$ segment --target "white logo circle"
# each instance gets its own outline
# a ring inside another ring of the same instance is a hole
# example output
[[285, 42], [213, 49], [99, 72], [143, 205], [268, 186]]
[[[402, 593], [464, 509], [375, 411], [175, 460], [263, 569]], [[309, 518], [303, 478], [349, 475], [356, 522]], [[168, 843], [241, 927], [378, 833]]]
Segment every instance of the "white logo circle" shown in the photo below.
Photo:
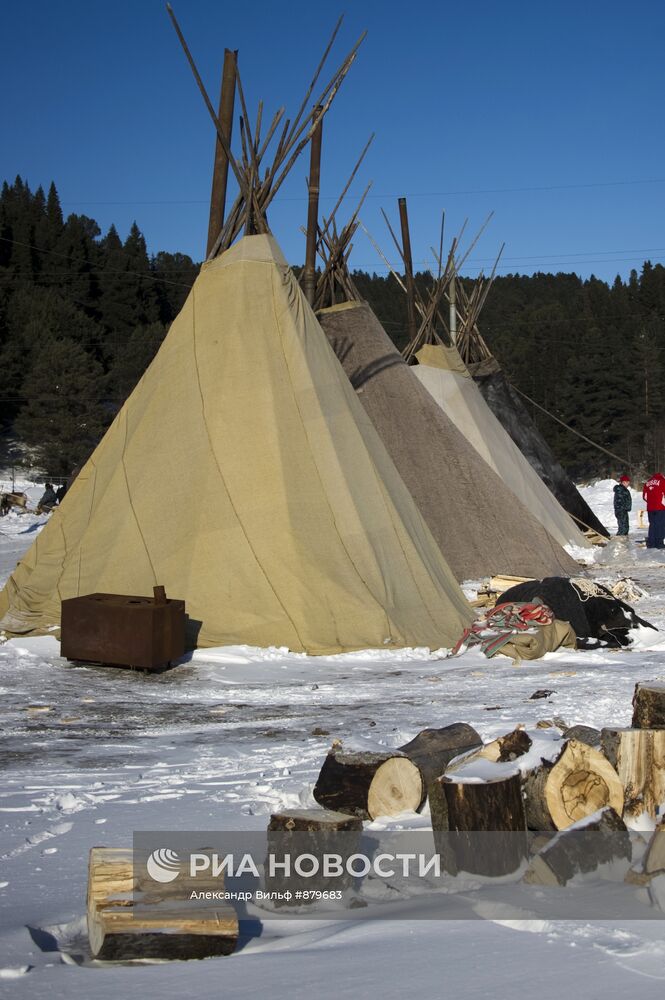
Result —
[[148, 873], [153, 880], [162, 883], [167, 883], [172, 881], [177, 877], [180, 872], [180, 860], [177, 853], [168, 849], [162, 848], [152, 852], [147, 861], [146, 865]]

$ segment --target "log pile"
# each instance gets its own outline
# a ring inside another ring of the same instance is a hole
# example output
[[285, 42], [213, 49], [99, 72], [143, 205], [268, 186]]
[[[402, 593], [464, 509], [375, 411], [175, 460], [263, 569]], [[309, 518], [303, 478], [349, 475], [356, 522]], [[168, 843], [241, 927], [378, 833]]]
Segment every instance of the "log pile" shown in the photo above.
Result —
[[[272, 815], [270, 832], [359, 833], [363, 822], [423, 809], [428, 803], [435, 844], [445, 872], [453, 876], [461, 872], [500, 878], [525, 870], [524, 881], [543, 886], [565, 886], [573, 877], [594, 871], [603, 863], [619, 861], [628, 873], [624, 878], [642, 885], [665, 882], [665, 756], [665, 685], [640, 683], [635, 687], [633, 727], [597, 729], [586, 725], [567, 726], [561, 719], [556, 722], [562, 736], [552, 735], [547, 758], [536, 754], [532, 739], [522, 725], [485, 744], [475, 728], [463, 722], [422, 730], [409, 742], [396, 747], [370, 751], [347, 750], [337, 740], [324, 759], [313, 793], [322, 809]], [[628, 826], [643, 825], [645, 819], [661, 824], [653, 836], [639, 871], [630, 869], [632, 848]]]

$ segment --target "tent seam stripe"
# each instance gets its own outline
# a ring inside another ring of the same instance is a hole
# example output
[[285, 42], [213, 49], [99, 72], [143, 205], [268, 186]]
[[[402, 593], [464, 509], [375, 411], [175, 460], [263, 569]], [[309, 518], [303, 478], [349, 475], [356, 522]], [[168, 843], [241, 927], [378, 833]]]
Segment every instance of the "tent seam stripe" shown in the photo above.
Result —
[[128, 422], [127, 415], [125, 411], [125, 433], [121, 458], [120, 462], [123, 471], [128, 497], [129, 505], [135, 520], [137, 528], [147, 556], [153, 576], [155, 584], [157, 584], [157, 577], [147, 544], [134, 506], [130, 489], [125, 461], [125, 453], [127, 445]]

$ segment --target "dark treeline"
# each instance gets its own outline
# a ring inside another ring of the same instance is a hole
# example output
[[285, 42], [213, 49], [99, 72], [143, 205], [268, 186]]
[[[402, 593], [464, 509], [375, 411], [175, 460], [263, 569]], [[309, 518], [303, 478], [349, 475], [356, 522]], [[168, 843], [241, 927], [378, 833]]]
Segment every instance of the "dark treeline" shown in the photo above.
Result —
[[[65, 474], [86, 457], [156, 352], [199, 270], [187, 255], [160, 252], [151, 258], [136, 223], [123, 243], [113, 225], [104, 236], [94, 219], [73, 214], [64, 219], [55, 186], [34, 192], [18, 177], [13, 184], [4, 183], [0, 197], [0, 407], [3, 429], [25, 444], [34, 460], [53, 475]], [[572, 274], [497, 277], [481, 318], [483, 335], [515, 385], [544, 408], [623, 459], [633, 471], [651, 471], [665, 464], [665, 268], [647, 263], [625, 283], [618, 277], [611, 287], [593, 277], [584, 281]], [[604, 475], [622, 466], [531, 406], [533, 417], [565, 466], [576, 476]], [[399, 348], [405, 344], [406, 299], [394, 278], [354, 272], [354, 280]], [[416, 280], [426, 287], [428, 276], [420, 274]]]
[[135, 223], [123, 243], [113, 225], [104, 236], [94, 219], [73, 213], [64, 219], [55, 185], [45, 194], [41, 187], [33, 193], [19, 176], [13, 185], [4, 184], [0, 196], [0, 408], [3, 431], [11, 430], [30, 450], [31, 456], [51, 475], [65, 475], [86, 458], [159, 347], [173, 318], [178, 312], [199, 269], [187, 255], [162, 253], [149, 258], [144, 238]]
[[[665, 267], [646, 262], [639, 273], [632, 271], [627, 283], [617, 277], [612, 286], [593, 277], [585, 281], [573, 274], [508, 275], [495, 280], [480, 320], [481, 333], [515, 386], [548, 411], [623, 460], [612, 459], [527, 403], [534, 419], [563, 465], [576, 477], [604, 476], [625, 468], [637, 475], [665, 467]], [[399, 347], [405, 345], [406, 297], [394, 279], [355, 273], [354, 280], [361, 294], [366, 297]], [[426, 283], [425, 275], [418, 275], [415, 280]]]

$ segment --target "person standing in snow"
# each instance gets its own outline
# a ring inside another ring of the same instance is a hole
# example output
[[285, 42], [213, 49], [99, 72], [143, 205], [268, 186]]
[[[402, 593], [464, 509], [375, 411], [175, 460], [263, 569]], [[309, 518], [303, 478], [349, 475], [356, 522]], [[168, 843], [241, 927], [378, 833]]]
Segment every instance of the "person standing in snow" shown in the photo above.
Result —
[[632, 498], [628, 488], [630, 481], [630, 477], [625, 474], [621, 476], [618, 484], [614, 486], [614, 511], [618, 524], [617, 536], [627, 536], [629, 532], [629, 521], [628, 514], [632, 507]]
[[656, 473], [645, 483], [642, 495], [647, 507], [649, 525], [647, 541], [647, 548], [665, 549], [665, 477], [660, 473]]

